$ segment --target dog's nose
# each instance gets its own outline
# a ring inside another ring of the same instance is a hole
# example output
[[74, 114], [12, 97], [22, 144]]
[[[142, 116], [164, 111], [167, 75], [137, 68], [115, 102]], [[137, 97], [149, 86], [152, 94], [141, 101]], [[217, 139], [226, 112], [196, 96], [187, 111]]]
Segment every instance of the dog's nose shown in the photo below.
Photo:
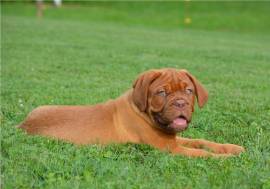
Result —
[[185, 100], [181, 99], [180, 100], [176, 100], [174, 103], [174, 105], [180, 108], [182, 108], [187, 104]]

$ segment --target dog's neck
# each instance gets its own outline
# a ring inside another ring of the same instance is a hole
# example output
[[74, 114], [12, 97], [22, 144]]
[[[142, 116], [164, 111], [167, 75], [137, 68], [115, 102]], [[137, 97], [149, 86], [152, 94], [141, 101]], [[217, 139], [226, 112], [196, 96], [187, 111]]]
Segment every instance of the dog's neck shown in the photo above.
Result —
[[150, 125], [152, 125], [153, 124], [151, 120], [147, 114], [146, 112], [141, 112], [138, 108], [134, 103], [132, 97], [132, 95], [133, 89], [131, 89], [127, 91], [124, 95], [125, 97], [126, 95], [127, 101], [134, 112], [146, 122]]
[[[143, 129], [141, 131], [145, 131], [147, 130], [148, 135], [145, 137], [159, 138], [159, 139], [163, 138], [170, 139], [174, 139], [176, 135], [167, 134], [155, 127], [153, 122], [149, 116], [146, 112], [141, 112], [138, 107], [137, 107], [133, 101], [132, 96], [132, 89], [130, 89], [117, 99], [116, 100], [116, 101], [120, 101], [122, 102], [117, 104], [122, 104], [121, 107], [118, 108], [122, 109], [119, 111], [125, 111], [121, 113], [125, 114], [123, 113], [126, 111], [131, 111], [135, 113], [136, 116], [137, 114], [137, 119], [139, 118], [142, 120], [140, 121], [136, 120], [136, 124], [134, 121], [134, 124], [129, 124], [134, 126], [134, 128], [130, 127], [132, 129], [132, 133], [141, 133], [137, 131], [141, 129]], [[130, 119], [131, 120], [132, 120], [131, 116]], [[135, 131], [133, 130], [135, 127]], [[123, 109], [128, 108], [125, 110]], [[138, 124], [139, 122], [139, 126]]]

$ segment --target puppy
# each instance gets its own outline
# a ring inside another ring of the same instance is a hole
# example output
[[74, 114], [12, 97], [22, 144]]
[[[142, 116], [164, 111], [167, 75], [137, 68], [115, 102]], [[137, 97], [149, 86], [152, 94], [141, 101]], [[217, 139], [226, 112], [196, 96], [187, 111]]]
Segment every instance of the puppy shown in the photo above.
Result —
[[138, 143], [150, 145], [161, 150], [166, 150], [174, 154], [179, 154], [192, 157], [215, 157], [236, 155], [244, 151], [243, 147], [232, 144], [220, 144], [201, 139], [190, 139], [179, 137], [176, 134], [185, 130], [191, 121], [196, 98], [201, 109], [207, 101], [209, 95], [205, 89], [195, 77], [185, 70], [167, 69], [162, 69], [158, 70], [152, 70], [142, 73], [135, 81], [132, 88], [115, 100], [110, 100], [104, 103], [91, 106], [42, 106], [33, 110], [19, 127], [23, 129], [28, 133], [42, 135], [71, 142], [77, 144], [98, 144], [121, 143]]

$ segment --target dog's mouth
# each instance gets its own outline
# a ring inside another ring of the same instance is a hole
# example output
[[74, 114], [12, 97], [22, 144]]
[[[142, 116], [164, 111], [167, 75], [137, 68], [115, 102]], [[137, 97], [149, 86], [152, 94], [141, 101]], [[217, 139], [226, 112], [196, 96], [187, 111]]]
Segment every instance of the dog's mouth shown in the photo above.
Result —
[[170, 122], [167, 122], [163, 120], [162, 119], [159, 115], [154, 115], [154, 119], [158, 126], [164, 131], [168, 133], [174, 133], [183, 131], [187, 129], [189, 124], [190, 120], [188, 120], [186, 116], [182, 115], [179, 116], [174, 119]]
[[172, 123], [169, 124], [168, 127], [172, 128], [178, 131], [182, 131], [186, 129], [188, 126], [188, 121], [186, 117], [181, 115], [181, 116], [178, 117], [173, 120]]

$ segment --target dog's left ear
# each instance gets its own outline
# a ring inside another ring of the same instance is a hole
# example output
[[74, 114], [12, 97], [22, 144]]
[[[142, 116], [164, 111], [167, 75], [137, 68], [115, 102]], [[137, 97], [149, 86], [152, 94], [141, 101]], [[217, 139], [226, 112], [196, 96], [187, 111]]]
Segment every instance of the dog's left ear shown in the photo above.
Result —
[[201, 109], [207, 101], [208, 99], [208, 93], [207, 91], [197, 79], [193, 76], [186, 70], [181, 70], [181, 72], [184, 72], [191, 80], [192, 81], [195, 88], [195, 92], [197, 99], [198, 104]]
[[139, 110], [143, 112], [146, 110], [147, 106], [147, 102], [149, 87], [153, 81], [161, 75], [161, 72], [155, 70], [151, 70], [141, 74], [135, 81], [133, 84], [133, 90], [132, 97], [135, 104], [139, 109]]

